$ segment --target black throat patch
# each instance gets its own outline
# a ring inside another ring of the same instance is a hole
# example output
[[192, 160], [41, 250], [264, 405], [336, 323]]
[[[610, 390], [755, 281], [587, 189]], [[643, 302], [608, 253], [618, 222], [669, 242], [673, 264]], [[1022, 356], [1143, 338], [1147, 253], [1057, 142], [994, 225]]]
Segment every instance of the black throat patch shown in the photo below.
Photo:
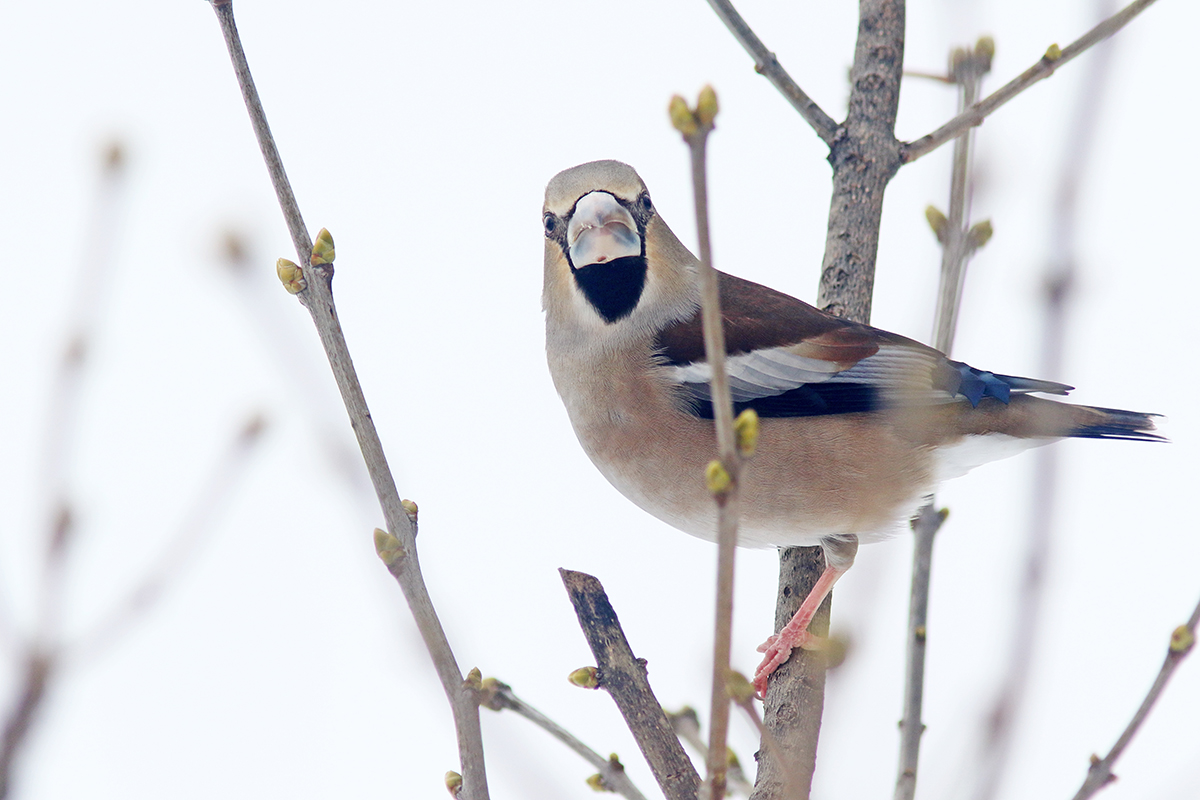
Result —
[[578, 269], [571, 267], [577, 284], [588, 300], [607, 323], [611, 324], [629, 315], [637, 305], [645, 285], [646, 267], [644, 255], [622, 257], [609, 262], [591, 264]]

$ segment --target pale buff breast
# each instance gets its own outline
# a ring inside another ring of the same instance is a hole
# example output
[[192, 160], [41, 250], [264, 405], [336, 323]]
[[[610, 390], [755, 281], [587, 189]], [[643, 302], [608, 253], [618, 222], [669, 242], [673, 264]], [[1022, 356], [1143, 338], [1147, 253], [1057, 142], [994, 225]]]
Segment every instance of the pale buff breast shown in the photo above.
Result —
[[[741, 543], [748, 546], [811, 545], [828, 535], [856, 534], [868, 541], [885, 537], [910, 518], [933, 485], [932, 449], [899, 437], [884, 415], [854, 415], [764, 419], [758, 451], [745, 467], [741, 488]], [[715, 503], [704, 487], [703, 469], [716, 453], [713, 423], [677, 410], [669, 386], [648, 361], [613, 352], [583, 360], [576, 354], [550, 354], [551, 371], [582, 446], [599, 470], [621, 493], [654, 516], [693, 535], [712, 540], [716, 529]]]

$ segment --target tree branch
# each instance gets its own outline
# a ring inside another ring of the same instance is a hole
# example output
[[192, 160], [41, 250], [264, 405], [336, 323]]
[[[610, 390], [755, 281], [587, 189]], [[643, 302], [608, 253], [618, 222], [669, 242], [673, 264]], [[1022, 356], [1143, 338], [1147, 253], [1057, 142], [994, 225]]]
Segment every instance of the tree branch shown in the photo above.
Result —
[[[930, 498], [913, 522], [914, 548], [906, 654], [905, 692], [901, 730], [900, 758], [894, 800], [910, 800], [914, 798], [921, 740], [925, 727], [922, 721], [928, 606], [934, 539], [948, 512], [934, 510], [934, 499]], [[968, 129], [955, 140], [952, 168], [948, 219], [931, 207], [926, 213], [943, 250], [937, 309], [934, 322], [934, 346], [947, 355], [951, 353], [969, 257], [982, 242], [971, 242], [975, 229], [970, 226], [970, 182], [972, 129]], [[990, 71], [994, 45], [991, 39], [982, 38], [972, 50], [956, 48], [951, 53], [949, 78], [957, 85], [959, 110], [972, 105], [978, 97], [983, 76]]]
[[[1033, 454], [1033, 485], [1022, 558], [1021, 576], [1004, 676], [988, 718], [980, 749], [974, 797], [978, 800], [990, 800], [999, 794], [1015, 740], [1017, 715], [1024, 701], [1042, 617], [1041, 608], [1046, 586], [1046, 577], [1053, 555], [1060, 449], [1046, 446]], [[1062, 376], [1067, 343], [1068, 317], [1077, 271], [1075, 235], [1079, 217], [1078, 188], [1086, 176], [1088, 160], [1094, 149], [1102, 98], [1112, 70], [1113, 47], [1100, 49], [1088, 66], [1066, 138], [1067, 148], [1057, 181], [1055, 209], [1049, 227], [1051, 239], [1044, 280], [1044, 314], [1037, 351], [1041, 356], [1038, 376], [1053, 380]], [[1096, 18], [1108, 17], [1111, 0], [1096, 0]]]
[[719, 460], [709, 464], [706, 478], [718, 510], [718, 553], [711, 696], [710, 739], [706, 761], [707, 798], [725, 797], [728, 767], [727, 741], [730, 712], [727, 686], [730, 668], [733, 589], [739, 506], [739, 486], [741, 461], [735, 441], [732, 403], [729, 379], [725, 366], [726, 350], [717, 274], [712, 264], [708, 217], [706, 165], [706, 144], [717, 110], [717, 100], [712, 88], [706, 86], [701, 92], [695, 110], [689, 109], [682, 97], [674, 96], [669, 107], [671, 119], [689, 147], [699, 247], [702, 330], [706, 357], [711, 370], [710, 391]]
[[1198, 603], [1186, 624], [1180, 626], [1173, 631], [1165, 660], [1151, 688], [1132, 719], [1107, 755], [1102, 760], [1093, 755], [1087, 778], [1072, 800], [1086, 800], [1117, 777], [1112, 772], [1112, 767], [1124, 751], [1154, 707], [1174, 672], [1194, 646], [1197, 626], [1200, 621], [1200, 603]]
[[898, 775], [894, 795], [895, 800], [910, 800], [914, 797], [921, 739], [925, 728], [922, 720], [923, 688], [927, 632], [928, 603], [933, 544], [936, 534], [947, 517], [945, 511], [934, 511], [932, 499], [920, 511], [912, 526], [914, 531], [914, 550], [907, 635], [905, 686], [903, 714], [900, 725], [901, 743]]
[[728, 0], [707, 0], [710, 6], [755, 62], [755, 71], [765, 76], [780, 92], [826, 144], [832, 147], [839, 134], [840, 126], [819, 107], [795, 82], [780, 64], [773, 52], [769, 51]]
[[[862, 323], [869, 320], [884, 189], [900, 165], [900, 148], [894, 132], [903, 60], [905, 9], [903, 0], [861, 0], [849, 112], [843, 134], [831, 147], [830, 161], [835, 172], [818, 304], [832, 312]], [[777, 670], [769, 686], [764, 705], [764, 721], [788, 759], [790, 770], [801, 785], [801, 797], [809, 796], [824, 698], [825, 663], [821, 653], [799, 650]], [[782, 551], [775, 631], [789, 621], [825, 566], [820, 547], [786, 549]], [[781, 797], [784, 787], [783, 766], [769, 750], [759, 750], [759, 771], [753, 800]], [[832, 598], [825, 598], [810, 628], [818, 635], [826, 635]]]
[[975, 104], [930, 134], [903, 145], [902, 157], [903, 163], [910, 163], [956, 137], [968, 128], [980, 125], [987, 116], [1029, 87], [1054, 73], [1057, 69], [1099, 42], [1112, 36], [1156, 0], [1135, 0], [1122, 10], [1100, 23], [1067, 47], [1060, 50], [1054, 44], [1039, 61], [1016, 78], [980, 102]]
[[584, 573], [559, 569], [585, 637], [597, 661], [599, 684], [612, 697], [641, 750], [667, 800], [695, 800], [699, 789], [700, 779], [649, 685], [645, 660], [635, 658], [600, 581]]
[[601, 787], [631, 800], [647, 800], [631, 781], [620, 762], [614, 758], [606, 758], [590, 748], [572, 734], [516, 696], [509, 685], [492, 678], [482, 680], [481, 705], [495, 711], [511, 710], [529, 720], [556, 738], [598, 770], [601, 778]]
[[388, 566], [401, 587], [453, 710], [464, 783], [460, 796], [464, 800], [487, 800], [488, 794], [478, 710], [473, 694], [464, 688], [463, 679], [421, 575], [415, 542], [415, 523], [404, 510], [358, 380], [338, 320], [332, 294], [332, 264], [312, 257], [312, 245], [272, 136], [240, 42], [233, 15], [232, 0], [211, 0], [233, 63], [235, 74], [304, 274], [306, 288], [299, 292], [299, 300], [310, 312], [324, 348], [365, 461], [390, 534], [398, 540], [397, 556]]

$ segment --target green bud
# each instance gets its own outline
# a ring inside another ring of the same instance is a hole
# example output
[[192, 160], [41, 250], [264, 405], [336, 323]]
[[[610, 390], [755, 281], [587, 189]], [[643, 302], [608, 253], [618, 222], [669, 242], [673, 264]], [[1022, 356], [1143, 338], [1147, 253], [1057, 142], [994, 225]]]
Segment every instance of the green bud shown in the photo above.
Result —
[[669, 103], [668, 111], [672, 126], [686, 137], [696, 134], [698, 128], [696, 117], [689, 108], [684, 98], [678, 95], [674, 95]]
[[711, 85], [707, 85], [700, 90], [696, 111], [696, 115], [701, 125], [711, 128], [719, 109], [717, 98], [715, 91]]
[[944, 213], [932, 205], [928, 205], [925, 210], [925, 216], [939, 243], [945, 244], [947, 238], [948, 224], [948, 220]]
[[993, 237], [993, 229], [990, 220], [985, 220], [973, 225], [968, 234], [967, 241], [970, 248], [974, 250], [981, 248]]
[[734, 430], [738, 449], [741, 456], [748, 458], [754, 455], [760, 433], [760, 421], [755, 409], [747, 408], [740, 413], [734, 422]]
[[335, 258], [335, 249], [333, 240], [331, 235], [326, 228], [322, 228], [318, 234], [312, 248], [312, 252], [310, 258], [310, 265], [315, 266], [327, 264], [332, 264]]
[[730, 487], [732, 483], [732, 477], [719, 460], [713, 460], [705, 467], [705, 480], [709, 493], [715, 496], [723, 495]]
[[276, 265], [277, 275], [288, 292], [292, 294], [297, 294], [305, 289], [307, 285], [301, 269], [296, 263], [284, 258], [279, 258]]
[[600, 685], [598, 668], [591, 666], [587, 666], [575, 670], [570, 673], [568, 677], [569, 682], [580, 688], [595, 689]]
[[1054, 62], [1060, 59], [1062, 55], [1061, 48], [1056, 43], [1049, 46], [1044, 55], [1044, 59], [1050, 62]]

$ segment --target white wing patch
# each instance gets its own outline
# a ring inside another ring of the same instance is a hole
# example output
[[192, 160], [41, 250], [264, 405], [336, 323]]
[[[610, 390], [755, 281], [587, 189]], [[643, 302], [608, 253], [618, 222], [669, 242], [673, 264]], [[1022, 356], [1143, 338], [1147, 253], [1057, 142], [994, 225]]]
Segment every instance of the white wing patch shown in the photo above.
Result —
[[[838, 373], [839, 365], [833, 362], [796, 355], [784, 347], [776, 347], [733, 356], [726, 360], [726, 370], [730, 380], [733, 402], [744, 402], [762, 397], [780, 394], [808, 383], [825, 382]], [[672, 380], [685, 384], [708, 384], [713, 376], [711, 366], [705, 361], [667, 368]]]
[[[746, 402], [759, 398], [781, 394], [810, 383], [856, 383], [878, 387], [883, 397], [895, 400], [950, 400], [950, 394], [932, 391], [932, 375], [940, 354], [898, 345], [884, 345], [878, 352], [846, 369], [836, 362], [797, 355], [787, 347], [768, 348], [730, 357], [726, 362], [733, 402]], [[706, 387], [712, 376], [712, 368], [705, 360], [667, 368], [668, 374], [673, 381], [693, 387]], [[707, 387], [697, 393], [707, 399]]]

